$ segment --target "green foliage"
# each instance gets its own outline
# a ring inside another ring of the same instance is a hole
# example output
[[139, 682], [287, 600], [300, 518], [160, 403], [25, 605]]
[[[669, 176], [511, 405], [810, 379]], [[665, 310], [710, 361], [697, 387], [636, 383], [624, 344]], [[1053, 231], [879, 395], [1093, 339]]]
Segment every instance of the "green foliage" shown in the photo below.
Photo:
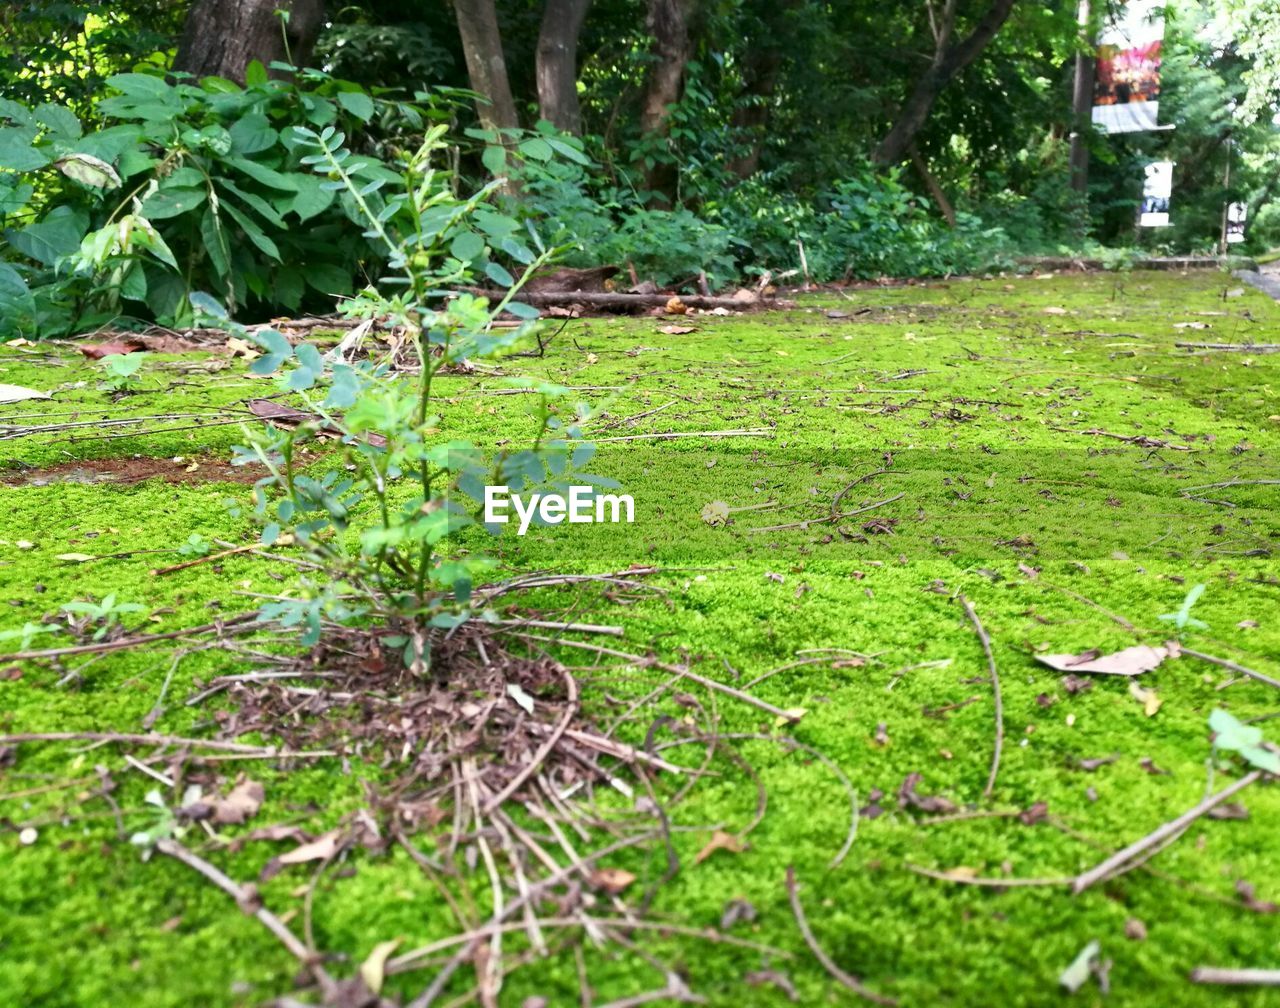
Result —
[[[107, 81], [115, 93], [97, 104], [106, 126], [85, 132], [80, 120], [63, 106], [0, 103], [0, 202], [10, 251], [0, 266], [0, 335], [54, 335], [134, 315], [173, 326], [191, 323], [188, 292], [208, 290], [231, 309], [293, 311], [351, 293], [356, 271], [377, 269], [387, 250], [361, 234], [358, 198], [306, 167], [293, 126], [330, 130], [344, 124], [394, 139], [398, 128], [421, 129], [429, 119], [447, 115], [448, 102], [423, 95], [414, 103], [375, 99], [354, 85], [308, 70], [295, 83], [272, 79], [255, 63], [245, 87], [211, 77], [194, 86], [140, 73], [118, 74]], [[400, 176], [376, 156], [354, 154], [344, 170], [359, 190], [399, 182]]]
[[[359, 173], [362, 160], [345, 147], [341, 132], [296, 127], [293, 138], [305, 166], [350, 201], [364, 222], [364, 237], [384, 250], [386, 295], [368, 287], [346, 303], [343, 310], [355, 317], [379, 319], [404, 333], [413, 358], [408, 367], [391, 351], [359, 361], [325, 358], [311, 344], [292, 345], [273, 329], [250, 332], [229, 322], [221, 305], [206, 294], [191, 295], [196, 309], [260, 344], [265, 353], [251, 365], [256, 374], [279, 373], [279, 382], [316, 418], [290, 430], [260, 430], [236, 453], [236, 463], [260, 462], [270, 473], [255, 486], [255, 515], [268, 546], [286, 534], [323, 573], [305, 584], [303, 596], [264, 605], [261, 616], [302, 630], [305, 643], [318, 640], [325, 619], [343, 623], [370, 617], [390, 629], [388, 641], [404, 650], [406, 662], [421, 670], [427, 666], [429, 628], [450, 628], [472, 615], [472, 586], [493, 564], [487, 555], [451, 545], [451, 536], [474, 524], [486, 482], [521, 488], [567, 479], [591, 454], [578, 429], [586, 408], [561, 412], [550, 402], [564, 391], [552, 385], [536, 386], [538, 432], [530, 446], [486, 459], [472, 444], [447, 437], [433, 406], [433, 379], [441, 369], [497, 356], [532, 334], [538, 312], [514, 299], [525, 278], [549, 260], [553, 252], [493, 204], [501, 183], [491, 183], [467, 198], [454, 195], [450, 175], [434, 166], [447, 148], [444, 126], [431, 128], [418, 150], [400, 160], [396, 187], [365, 181]], [[300, 467], [297, 450], [321, 429], [340, 434], [340, 459], [320, 471]], [[496, 304], [468, 295], [445, 300], [443, 294], [481, 273], [509, 290]], [[492, 322], [504, 310], [527, 321], [515, 328], [493, 329]], [[514, 279], [500, 260], [516, 264], [521, 279]]]
[[114, 354], [103, 357], [100, 362], [106, 377], [100, 384], [102, 388], [113, 391], [128, 391], [137, 388], [140, 382], [138, 373], [147, 357], [147, 353], [136, 352], [125, 354]]

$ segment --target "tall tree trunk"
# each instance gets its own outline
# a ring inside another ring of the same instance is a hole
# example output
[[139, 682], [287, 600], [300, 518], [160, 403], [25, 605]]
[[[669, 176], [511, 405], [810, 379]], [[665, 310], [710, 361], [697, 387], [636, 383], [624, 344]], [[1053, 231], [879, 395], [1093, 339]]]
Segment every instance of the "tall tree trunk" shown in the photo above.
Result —
[[[648, 138], [664, 137], [667, 131], [670, 107], [682, 97], [685, 75], [691, 52], [688, 22], [695, 0], [649, 0], [646, 26], [654, 39], [652, 51], [654, 61], [650, 69], [640, 116], [640, 128]], [[678, 168], [668, 161], [660, 159], [646, 169], [646, 188], [655, 195], [654, 205], [670, 205], [675, 196]]]
[[547, 0], [536, 51], [536, 76], [540, 115], [558, 129], [576, 135], [582, 133], [581, 113], [577, 90], [577, 47], [582, 25], [592, 0]]
[[[246, 67], [254, 59], [268, 65], [273, 61], [288, 61], [303, 67], [309, 59], [315, 41], [324, 23], [324, 0], [197, 0], [187, 17], [174, 63], [174, 69], [198, 76], [220, 76], [243, 84]], [[277, 9], [289, 10], [289, 18], [283, 32]]]
[[494, 0], [453, 0], [472, 90], [484, 96], [489, 101], [477, 104], [480, 121], [489, 129], [510, 129], [518, 127], [518, 119], [509, 83]]
[[927, 6], [935, 41], [935, 51], [930, 65], [918, 80], [900, 111], [898, 119], [873, 152], [873, 162], [886, 167], [900, 163], [906, 155], [917, 134], [927, 121], [934, 103], [949, 82], [980, 55], [1006, 21], [1017, 0], [994, 0], [968, 36], [958, 42], [952, 42], [955, 24], [957, 0], [945, 0], [942, 10], [935, 12], [932, 2]]
[[727, 168], [740, 178], [747, 178], [757, 170], [771, 112], [771, 103], [783, 66], [790, 38], [786, 21], [801, 0], [766, 0], [756, 14], [759, 19], [759, 34], [752, 37], [743, 58], [742, 71], [743, 85], [738, 104], [732, 115], [731, 122], [745, 137], [749, 146], [744, 153], [728, 162]]

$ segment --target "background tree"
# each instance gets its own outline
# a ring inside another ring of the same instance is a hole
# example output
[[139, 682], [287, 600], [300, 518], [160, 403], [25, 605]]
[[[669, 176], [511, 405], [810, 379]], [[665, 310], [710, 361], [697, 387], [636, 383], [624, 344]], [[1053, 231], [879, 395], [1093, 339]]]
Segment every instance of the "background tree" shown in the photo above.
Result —
[[197, 0], [188, 13], [172, 68], [199, 76], [217, 76], [243, 83], [246, 68], [253, 59], [267, 65], [274, 61], [288, 62], [296, 66], [307, 66], [315, 42], [324, 24], [324, 0]]
[[577, 53], [579, 37], [591, 0], [546, 0], [536, 55], [536, 75], [540, 117], [563, 131], [577, 135], [582, 131], [581, 112], [577, 89], [578, 75]]

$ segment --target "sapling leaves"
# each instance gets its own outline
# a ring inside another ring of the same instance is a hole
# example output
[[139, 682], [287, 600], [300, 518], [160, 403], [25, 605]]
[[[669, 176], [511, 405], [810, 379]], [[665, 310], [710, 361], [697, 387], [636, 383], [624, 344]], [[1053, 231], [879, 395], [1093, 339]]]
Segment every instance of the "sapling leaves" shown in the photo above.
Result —
[[1210, 713], [1209, 726], [1214, 733], [1213, 744], [1215, 748], [1237, 752], [1250, 764], [1269, 773], [1280, 775], [1280, 753], [1267, 747], [1261, 729], [1245, 724], [1224, 709], [1219, 708]]

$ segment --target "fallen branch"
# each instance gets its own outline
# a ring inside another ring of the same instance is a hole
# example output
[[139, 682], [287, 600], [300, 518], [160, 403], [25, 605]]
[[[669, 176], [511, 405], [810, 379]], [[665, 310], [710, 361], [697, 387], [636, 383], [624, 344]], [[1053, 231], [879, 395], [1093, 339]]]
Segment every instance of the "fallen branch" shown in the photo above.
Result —
[[253, 916], [278, 938], [287, 950], [308, 969], [320, 985], [327, 1001], [336, 990], [336, 984], [314, 955], [290, 930], [278, 917], [261, 905], [256, 891], [241, 886], [220, 870], [171, 838], [162, 838], [155, 843], [158, 851], [179, 861], [198, 872], [233, 898], [243, 911]]
[[786, 872], [786, 886], [792, 910], [804, 941], [816, 958], [829, 974], [845, 987], [859, 996], [879, 1005], [894, 1006], [898, 1002], [894, 999], [871, 991], [857, 979], [840, 968], [817, 941], [810, 928], [798, 895], [794, 866], [788, 866]]
[[1234, 351], [1264, 354], [1280, 352], [1280, 344], [1244, 344], [1222, 343], [1192, 342], [1175, 342], [1175, 347], [1181, 348], [1220, 351]]
[[639, 665], [657, 668], [697, 683], [705, 688], [720, 692], [752, 706], [786, 722], [792, 721], [795, 715], [726, 684], [700, 675], [683, 666], [676, 666], [630, 653], [583, 642], [530, 634], [520, 634], [525, 637], [541, 641], [579, 648], [627, 660]]
[[[684, 294], [568, 291], [546, 292], [522, 291], [518, 297], [519, 301], [536, 306], [557, 306], [581, 305], [603, 308], [634, 308], [664, 307], [674, 299], [688, 307], [703, 309], [723, 308], [742, 311], [761, 306], [784, 307], [788, 302], [756, 297], [746, 298]], [[467, 292], [496, 301], [505, 296], [502, 292], [470, 287], [461, 289]]]
[[8, 662], [102, 653], [155, 642], [210, 632], [241, 626], [257, 619], [257, 612], [251, 612], [194, 627], [157, 634], [123, 638], [118, 640], [66, 647], [13, 653], [0, 655], [0, 662]]
[[213, 562], [241, 553], [256, 551], [260, 548], [260, 544], [244, 545], [216, 552], [200, 557], [165, 567], [149, 570], [149, 576], [161, 576], [206, 563]]
[[0, 744], [10, 744], [39, 741], [81, 741], [200, 747], [220, 752], [234, 753], [261, 758], [311, 758], [336, 755], [333, 751], [308, 752], [283, 750], [278, 752], [272, 747], [256, 746], [226, 741], [189, 738], [177, 736], [133, 733], [85, 732], [47, 732], [0, 735]]
[[1004, 737], [1002, 691], [996, 663], [994, 657], [989, 636], [970, 601], [962, 593], [959, 598], [981, 642], [988, 664], [993, 692], [995, 724], [995, 735], [992, 760], [988, 779], [983, 791], [983, 798], [989, 798], [993, 792], [999, 768]]
[[1078, 894], [1099, 881], [1125, 872], [1136, 866], [1132, 863], [1147, 850], [1182, 832], [1195, 820], [1262, 777], [1263, 771], [1253, 770], [1224, 789], [1206, 798], [1191, 809], [1109, 857], [1093, 868], [1077, 876], [1073, 884], [1073, 893]]
[[1198, 967], [1190, 972], [1189, 980], [1196, 983], [1247, 986], [1280, 986], [1280, 969], [1264, 969], [1205, 967]]
[[762, 436], [773, 437], [775, 432], [772, 428], [746, 429], [711, 431], [654, 433], [620, 436], [591, 438], [590, 443], [595, 444], [609, 442], [622, 442], [642, 440], [656, 440], [680, 438], [707, 438], [749, 436]]
[[1280, 688], [1280, 681], [1230, 660], [1211, 655], [1188, 648], [1180, 645], [1180, 654], [1215, 664], [1274, 687]]
[[953, 874], [924, 867], [907, 861], [904, 866], [909, 870], [917, 874], [940, 881], [964, 885], [995, 888], [1018, 887], [1046, 887], [1070, 885], [1076, 880], [1072, 877], [1022, 878], [997, 878], [981, 877]]

